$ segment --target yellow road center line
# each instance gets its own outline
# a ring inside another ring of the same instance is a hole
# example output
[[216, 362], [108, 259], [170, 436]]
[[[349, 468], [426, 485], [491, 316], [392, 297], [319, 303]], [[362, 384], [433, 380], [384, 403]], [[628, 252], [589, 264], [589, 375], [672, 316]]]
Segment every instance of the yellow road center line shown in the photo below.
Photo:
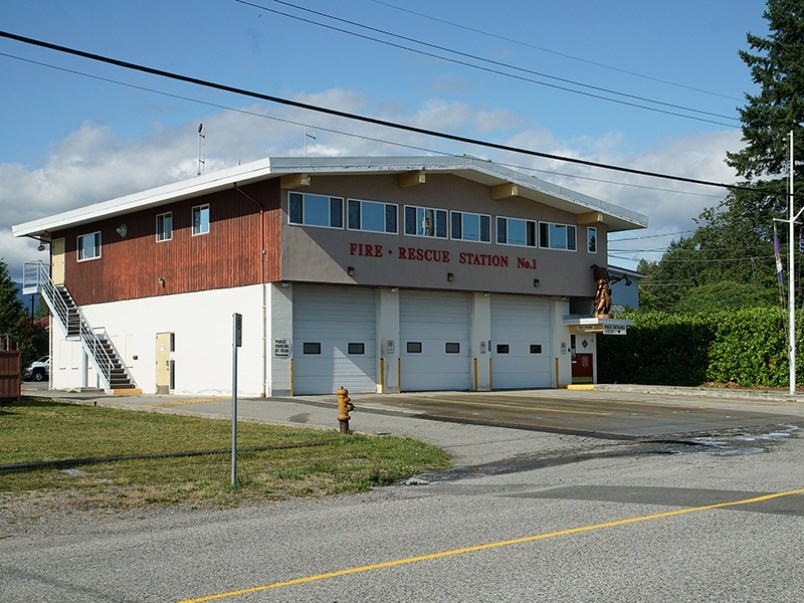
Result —
[[788, 496], [804, 494], [804, 488], [733, 501], [680, 509], [654, 514], [639, 516], [618, 520], [495, 542], [406, 558], [329, 572], [237, 590], [230, 591], [181, 601], [178, 603], [199, 603], [259, 592], [282, 587], [297, 585], [381, 569], [443, 558], [553, 538], [677, 516], [693, 513], [736, 506], [754, 504]]
[[[548, 407], [489, 402], [488, 406], [493, 408], [500, 407], [517, 408], [521, 409], [559, 413], [576, 414], [600, 416], [610, 416], [611, 412], [605, 411], [601, 412], [560, 409]], [[436, 398], [424, 398], [424, 400], [453, 404], [480, 405], [484, 403], [457, 400]]]

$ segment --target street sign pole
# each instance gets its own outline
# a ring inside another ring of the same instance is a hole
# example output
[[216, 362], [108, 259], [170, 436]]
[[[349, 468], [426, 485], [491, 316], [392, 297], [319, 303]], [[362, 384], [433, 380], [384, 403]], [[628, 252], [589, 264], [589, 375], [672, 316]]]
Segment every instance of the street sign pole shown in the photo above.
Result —
[[242, 341], [242, 315], [234, 312], [233, 317], [232, 359], [232, 408], [231, 412], [232, 418], [231, 443], [231, 485], [236, 487], [236, 464], [237, 442], [237, 365], [238, 349], [241, 345]]

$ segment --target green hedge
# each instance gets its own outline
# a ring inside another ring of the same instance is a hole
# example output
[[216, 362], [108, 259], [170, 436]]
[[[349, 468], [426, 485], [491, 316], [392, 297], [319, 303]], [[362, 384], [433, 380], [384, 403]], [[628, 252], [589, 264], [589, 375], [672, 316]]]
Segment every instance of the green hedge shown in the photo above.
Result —
[[[706, 382], [733, 383], [743, 386], [783, 387], [789, 383], [786, 312], [779, 308], [749, 308], [735, 311], [690, 315], [669, 314], [658, 312], [635, 313], [621, 317], [635, 320], [625, 336], [598, 336], [598, 382], [603, 383], [628, 383], [696, 386]], [[804, 365], [803, 361], [797, 361], [797, 372]], [[797, 319], [800, 334], [802, 321]]]

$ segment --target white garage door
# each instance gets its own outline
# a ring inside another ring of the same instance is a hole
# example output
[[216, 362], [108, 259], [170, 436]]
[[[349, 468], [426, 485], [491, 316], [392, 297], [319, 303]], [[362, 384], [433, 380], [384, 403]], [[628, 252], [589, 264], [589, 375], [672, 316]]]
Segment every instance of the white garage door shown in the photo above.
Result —
[[373, 289], [332, 287], [319, 287], [295, 285], [293, 295], [293, 329], [294, 393], [300, 395], [333, 393], [342, 386], [353, 392], [376, 392], [376, 376], [375, 293]]
[[494, 295], [491, 300], [491, 322], [493, 367], [492, 382], [493, 389], [538, 388], [552, 387], [551, 356], [551, 304], [545, 300], [516, 296]]
[[430, 292], [400, 291], [401, 391], [452, 390], [470, 389], [470, 366], [469, 353], [470, 331], [470, 297], [465, 294]]

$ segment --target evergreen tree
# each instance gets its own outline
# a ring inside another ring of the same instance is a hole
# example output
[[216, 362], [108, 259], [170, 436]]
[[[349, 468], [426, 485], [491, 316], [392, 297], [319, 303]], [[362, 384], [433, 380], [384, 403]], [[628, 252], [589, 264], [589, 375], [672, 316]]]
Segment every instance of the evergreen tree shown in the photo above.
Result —
[[[752, 79], [760, 88], [758, 95], [746, 94], [747, 104], [740, 111], [745, 148], [738, 152], [727, 154], [727, 163], [736, 169], [741, 176], [752, 182], [766, 176], [773, 180], [786, 173], [789, 156], [787, 138], [788, 132], [793, 131], [795, 139], [804, 143], [804, 98], [800, 95], [804, 89], [804, 2], [800, 0], [767, 0], [767, 8], [763, 15], [768, 22], [770, 34], [766, 39], [749, 33], [747, 39], [749, 46], [756, 52], [740, 51], [740, 57], [750, 69]], [[797, 171], [802, 169], [800, 159], [804, 157], [804, 145], [800, 145], [796, 155]]]
[[10, 336], [16, 344], [21, 344], [26, 326], [30, 321], [25, 309], [17, 297], [17, 288], [8, 271], [6, 263], [0, 259], [0, 336]]
[[[744, 147], [741, 151], [726, 154], [726, 161], [743, 178], [742, 189], [732, 190], [718, 207], [707, 209], [698, 218], [699, 228], [691, 237], [672, 244], [660, 261], [650, 268], [639, 292], [647, 302], [640, 307], [670, 311], [700, 309], [708, 303], [719, 303], [715, 290], [730, 300], [729, 304], [741, 299], [744, 305], [766, 305], [778, 302], [779, 287], [775, 274], [772, 240], [774, 218], [786, 218], [788, 214], [787, 178], [789, 159], [789, 131], [794, 133], [794, 177], [799, 180], [804, 173], [804, 15], [804, 0], [767, 0], [767, 8], [763, 15], [769, 26], [769, 36], [764, 38], [748, 33], [747, 40], [750, 50], [738, 52], [759, 88], [757, 95], [746, 94], [746, 105], [740, 109]], [[779, 229], [782, 247], [786, 250], [787, 224]], [[693, 296], [689, 302], [683, 302], [687, 296]]]

